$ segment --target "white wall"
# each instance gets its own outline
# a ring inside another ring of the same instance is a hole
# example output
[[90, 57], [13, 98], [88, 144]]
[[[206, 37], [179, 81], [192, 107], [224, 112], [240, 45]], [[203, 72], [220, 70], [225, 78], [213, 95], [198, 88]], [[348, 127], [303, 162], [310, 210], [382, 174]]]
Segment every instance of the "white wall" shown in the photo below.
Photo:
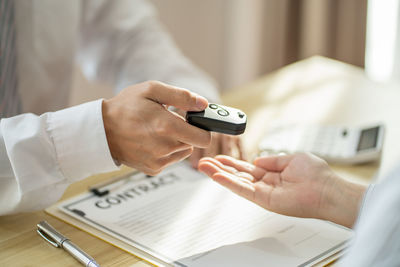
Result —
[[[148, 0], [154, 4], [158, 11], [160, 20], [173, 37], [184, 54], [216, 80], [222, 90], [227, 90], [253, 80], [262, 73], [261, 69], [267, 69], [261, 60], [266, 57], [269, 62], [280, 61], [280, 53], [275, 49], [263, 50], [263, 45], [279, 48], [285, 40], [277, 40], [273, 38], [266, 44], [263, 30], [268, 36], [273, 36], [275, 31], [281, 31], [283, 26], [275, 25], [271, 27], [264, 27], [263, 18], [268, 18], [274, 22], [279, 18], [284, 19], [279, 12], [276, 12], [276, 5], [284, 5], [288, 0], [272, 0], [267, 1], [261, 0]], [[113, 96], [113, 91], [101, 84], [87, 82], [78, 70], [70, 98], [70, 105], [74, 105], [95, 99], [101, 96], [107, 98]], [[268, 21], [267, 25], [274, 24]], [[265, 13], [266, 8], [270, 13]]]
[[223, 71], [221, 58], [222, 59], [224, 51], [223, 47], [224, 35], [224, 31], [226, 12], [224, 8], [227, 4], [225, 0], [204, 0], [200, 1], [168, 0], [151, 0], [155, 5], [158, 10], [160, 19], [164, 25], [173, 37], [183, 52], [187, 56], [199, 66], [218, 80], [221, 76]]
[[259, 74], [261, 44], [262, 16], [264, 0], [167, 0], [151, 0], [158, 10], [160, 20], [166, 27], [186, 56], [208, 73], [217, 81], [222, 90], [234, 87], [252, 80]]

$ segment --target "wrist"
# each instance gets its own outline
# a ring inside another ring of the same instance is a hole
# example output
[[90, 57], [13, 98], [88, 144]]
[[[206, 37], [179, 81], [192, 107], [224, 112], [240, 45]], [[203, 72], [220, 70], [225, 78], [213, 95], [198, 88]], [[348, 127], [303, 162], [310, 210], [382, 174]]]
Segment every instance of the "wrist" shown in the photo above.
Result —
[[354, 224], [358, 216], [360, 205], [364, 194], [366, 190], [366, 186], [359, 184], [354, 183], [347, 181], [332, 173], [331, 177], [329, 177], [326, 188], [323, 193], [323, 199], [321, 207], [321, 219], [328, 220], [341, 225], [351, 228]]
[[113, 113], [116, 113], [113, 110], [111, 103], [111, 99], [109, 100], [103, 100], [102, 107], [102, 111], [103, 121], [106, 137], [109, 150], [113, 160], [119, 163], [120, 161], [118, 150], [118, 147], [115, 141], [116, 139], [113, 130], [118, 125], [115, 125], [115, 121], [113, 118]]

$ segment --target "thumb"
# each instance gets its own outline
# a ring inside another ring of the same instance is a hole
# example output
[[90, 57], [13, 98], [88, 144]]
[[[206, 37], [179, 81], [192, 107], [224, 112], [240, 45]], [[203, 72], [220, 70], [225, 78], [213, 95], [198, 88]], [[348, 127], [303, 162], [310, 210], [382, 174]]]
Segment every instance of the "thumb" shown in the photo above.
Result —
[[181, 88], [169, 85], [159, 82], [155, 82], [148, 82], [149, 84], [147, 89], [145, 92], [145, 97], [149, 99], [158, 103], [166, 105], [173, 106], [186, 111], [202, 111], [207, 107], [208, 103], [207, 99], [197, 94], [186, 89]]
[[260, 167], [269, 171], [278, 172], [280, 172], [284, 170], [288, 165], [293, 158], [293, 155], [286, 155], [282, 156], [268, 156], [260, 157], [255, 159], [254, 164], [258, 167]]

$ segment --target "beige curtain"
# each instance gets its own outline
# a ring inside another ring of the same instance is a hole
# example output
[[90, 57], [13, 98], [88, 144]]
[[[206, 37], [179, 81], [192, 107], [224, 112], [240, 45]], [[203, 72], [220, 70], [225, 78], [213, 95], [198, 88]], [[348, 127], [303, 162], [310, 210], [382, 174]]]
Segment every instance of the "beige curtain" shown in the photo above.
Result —
[[366, 26], [367, 0], [293, 0], [273, 1], [265, 1], [265, 19], [264, 24], [266, 27], [264, 34], [264, 49], [261, 55], [263, 59], [260, 68], [260, 72], [267, 72], [275, 69], [292, 62], [314, 55], [321, 55], [336, 59], [362, 67], [364, 67]]
[[210, 74], [217, 80], [222, 90], [229, 89], [253, 80], [262, 75], [292, 62], [314, 55], [322, 55], [360, 66], [364, 65], [367, 0], [201, 0], [151, 0], [158, 9], [161, 20], [174, 37], [177, 43], [188, 57]]

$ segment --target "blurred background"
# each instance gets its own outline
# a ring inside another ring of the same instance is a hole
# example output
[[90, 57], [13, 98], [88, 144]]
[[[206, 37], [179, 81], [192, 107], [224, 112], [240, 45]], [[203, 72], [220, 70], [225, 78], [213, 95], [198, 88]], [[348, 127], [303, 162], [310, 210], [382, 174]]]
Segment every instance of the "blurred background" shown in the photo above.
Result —
[[[228, 0], [149, 0], [157, 8], [159, 18], [185, 55], [213, 77], [218, 84], [222, 92], [226, 92], [290, 63], [315, 55], [320, 55], [346, 62], [363, 68], [372, 80], [384, 82], [400, 78], [400, 14], [399, 0]], [[77, 72], [75, 84], [70, 99], [71, 105], [91, 100], [100, 94], [107, 98], [113, 95], [112, 89], [87, 83], [81, 73]], [[78, 90], [85, 87], [88, 90]]]
[[400, 77], [395, 58], [399, 59], [399, 53], [394, 53], [400, 30], [397, 26], [399, 21], [399, 0], [225, 0], [151, 0], [158, 10], [160, 19], [171, 34], [184, 53], [207, 72], [214, 77], [223, 91], [243, 84], [290, 63], [315, 55], [325, 56], [365, 68], [370, 76], [376, 80], [387, 80], [394, 76]]

